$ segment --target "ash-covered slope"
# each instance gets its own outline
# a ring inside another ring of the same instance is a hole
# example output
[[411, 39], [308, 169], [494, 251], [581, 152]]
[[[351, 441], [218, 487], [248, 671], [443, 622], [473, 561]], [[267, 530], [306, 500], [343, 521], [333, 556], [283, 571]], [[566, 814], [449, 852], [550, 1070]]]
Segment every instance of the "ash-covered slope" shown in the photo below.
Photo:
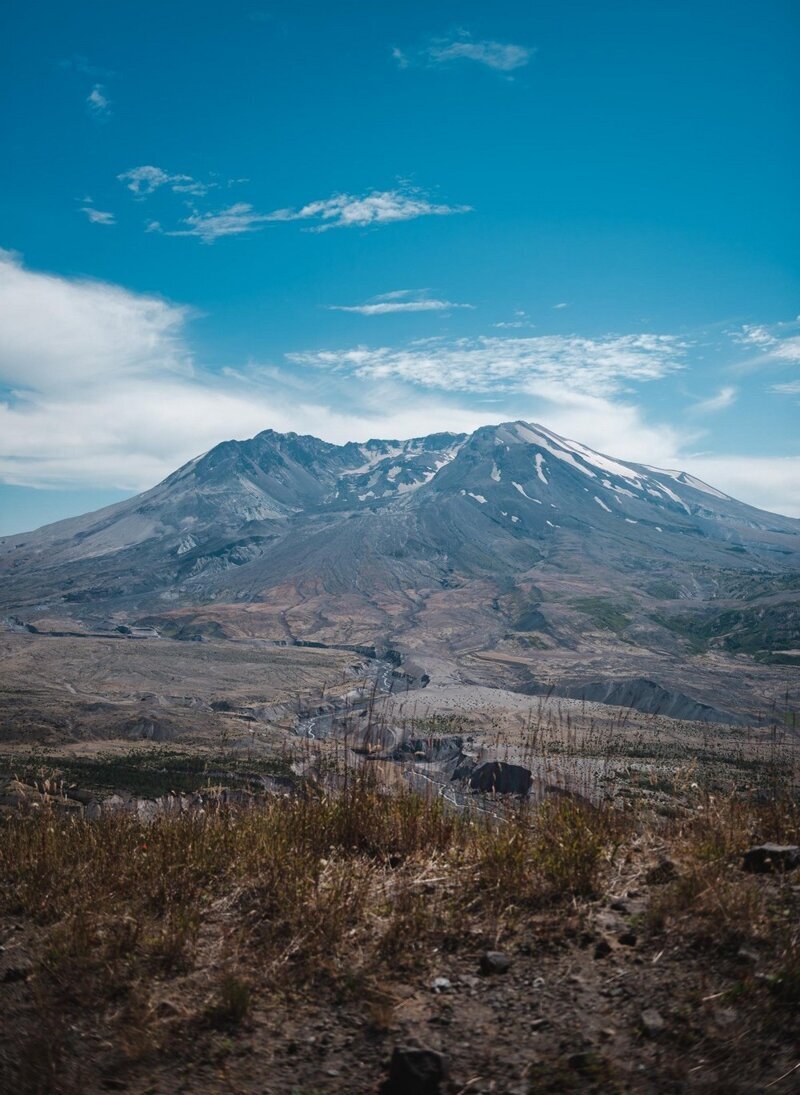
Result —
[[407, 441], [378, 441], [337, 446], [309, 437], [266, 431], [249, 441], [224, 443], [184, 466], [147, 493], [95, 513], [0, 542], [0, 608], [25, 620], [67, 615], [93, 621], [198, 616], [213, 621], [218, 635], [238, 628], [267, 638], [378, 642], [413, 649], [437, 647], [459, 657], [466, 651], [493, 651], [524, 659], [534, 650], [579, 650], [590, 641], [677, 656], [709, 648], [752, 654], [789, 652], [800, 647], [800, 521], [748, 507], [687, 474], [611, 459], [534, 424], [513, 421], [465, 435], [439, 434]]

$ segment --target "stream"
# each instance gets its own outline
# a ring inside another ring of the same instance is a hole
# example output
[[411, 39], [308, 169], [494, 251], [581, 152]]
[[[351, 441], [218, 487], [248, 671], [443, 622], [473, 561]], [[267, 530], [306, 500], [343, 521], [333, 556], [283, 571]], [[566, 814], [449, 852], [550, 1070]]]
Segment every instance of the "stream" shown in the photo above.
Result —
[[314, 740], [322, 740], [347, 734], [360, 729], [359, 722], [366, 719], [365, 731], [370, 724], [369, 714], [376, 699], [425, 687], [428, 678], [414, 678], [398, 670], [395, 663], [388, 660], [379, 659], [374, 661], [366, 678], [344, 698], [335, 701], [325, 710], [298, 716], [294, 731], [298, 736]]

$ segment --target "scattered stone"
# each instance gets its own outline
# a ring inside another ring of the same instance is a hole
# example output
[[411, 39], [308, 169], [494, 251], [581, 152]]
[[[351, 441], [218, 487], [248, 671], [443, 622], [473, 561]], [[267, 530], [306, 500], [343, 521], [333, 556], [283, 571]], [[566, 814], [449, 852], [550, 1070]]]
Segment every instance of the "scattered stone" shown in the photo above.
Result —
[[595, 918], [598, 928], [603, 932], [610, 934], [617, 934], [626, 930], [628, 926], [624, 919], [616, 912], [606, 909], [600, 909], [597, 913]]
[[645, 879], [648, 884], [653, 885], [665, 884], [673, 880], [677, 875], [677, 870], [675, 864], [669, 859], [663, 858], [646, 872]]
[[640, 1022], [643, 1033], [649, 1037], [655, 1037], [664, 1031], [666, 1025], [664, 1020], [660, 1013], [654, 1008], [648, 1008], [641, 1013]]
[[742, 866], [743, 870], [755, 873], [783, 872], [800, 868], [800, 846], [794, 845], [781, 845], [770, 843], [765, 843], [751, 848], [744, 854]]
[[95, 793], [89, 790], [76, 787], [68, 787], [64, 792], [67, 797], [85, 806], [94, 801], [96, 797]]
[[608, 956], [612, 950], [610, 943], [605, 939], [601, 938], [597, 943], [594, 950], [594, 955], [595, 959], [602, 959]]
[[597, 1055], [590, 1051], [584, 1051], [571, 1054], [567, 1059], [567, 1063], [570, 1068], [578, 1072], [585, 1073], [593, 1069], [597, 1064]]
[[26, 981], [32, 973], [32, 967], [21, 965], [7, 966], [2, 974], [2, 982], [7, 984]]
[[511, 962], [509, 957], [501, 952], [493, 951], [487, 951], [480, 957], [480, 970], [485, 975], [502, 974], [507, 972], [510, 967]]
[[432, 981], [431, 986], [432, 990], [436, 993], [444, 993], [452, 991], [452, 983], [447, 977], [437, 977]]
[[737, 1012], [732, 1008], [726, 1008], [722, 1007], [716, 1009], [714, 1013], [714, 1019], [718, 1026], [725, 1027], [730, 1026], [738, 1020]]
[[637, 945], [638, 938], [635, 932], [629, 930], [622, 933], [618, 936], [618, 942], [622, 945], [632, 947]]
[[752, 948], [745, 946], [741, 946], [737, 952], [736, 956], [739, 961], [750, 964], [756, 964], [759, 959], [758, 953]]
[[442, 1081], [446, 1079], [449, 1069], [448, 1057], [433, 1050], [409, 1047], [395, 1047], [391, 1059], [388, 1078], [381, 1086], [381, 1095], [438, 1095]]

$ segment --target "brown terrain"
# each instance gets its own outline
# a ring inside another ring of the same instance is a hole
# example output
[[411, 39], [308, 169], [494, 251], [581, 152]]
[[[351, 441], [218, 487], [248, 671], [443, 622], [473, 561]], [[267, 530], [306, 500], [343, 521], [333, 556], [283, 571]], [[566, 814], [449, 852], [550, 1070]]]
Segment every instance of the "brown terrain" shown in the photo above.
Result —
[[539, 428], [518, 422], [460, 435], [344, 446], [268, 431], [249, 442], [226, 442], [136, 499], [0, 543], [0, 1070], [8, 1090], [35, 1095], [103, 1092], [441, 1095], [555, 1092], [790, 1092], [800, 1083], [800, 817], [798, 807], [799, 522], [749, 508], [687, 475], [617, 462]]

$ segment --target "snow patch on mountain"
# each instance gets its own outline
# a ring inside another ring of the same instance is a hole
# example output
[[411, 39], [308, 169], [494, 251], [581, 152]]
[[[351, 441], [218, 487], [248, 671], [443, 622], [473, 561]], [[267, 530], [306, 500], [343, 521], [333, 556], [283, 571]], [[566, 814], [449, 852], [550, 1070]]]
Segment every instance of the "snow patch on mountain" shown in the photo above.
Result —
[[523, 423], [515, 423], [514, 428], [516, 435], [519, 439], [542, 448], [556, 458], [568, 464], [589, 477], [596, 478], [595, 472], [580, 462], [558, 441], [552, 441], [536, 428], [529, 427]]

